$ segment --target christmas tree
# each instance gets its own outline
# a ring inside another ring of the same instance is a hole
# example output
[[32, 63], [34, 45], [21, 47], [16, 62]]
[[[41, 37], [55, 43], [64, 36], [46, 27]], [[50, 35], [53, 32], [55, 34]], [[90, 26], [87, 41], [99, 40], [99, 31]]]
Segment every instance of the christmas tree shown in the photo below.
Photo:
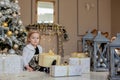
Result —
[[20, 8], [18, 4], [18, 0], [0, 0], [0, 52], [1, 50], [2, 54], [5, 49], [7, 53], [13, 53], [20, 54], [25, 44], [26, 33], [24, 27], [20, 18]]

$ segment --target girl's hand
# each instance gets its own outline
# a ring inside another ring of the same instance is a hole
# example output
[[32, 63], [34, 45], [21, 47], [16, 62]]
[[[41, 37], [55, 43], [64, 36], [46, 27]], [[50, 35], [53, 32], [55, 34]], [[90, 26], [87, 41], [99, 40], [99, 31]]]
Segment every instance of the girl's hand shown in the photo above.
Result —
[[30, 71], [30, 72], [34, 70], [30, 67], [29, 67], [28, 71]]
[[34, 70], [28, 65], [26, 67], [27, 71], [31, 71], [30, 72]]

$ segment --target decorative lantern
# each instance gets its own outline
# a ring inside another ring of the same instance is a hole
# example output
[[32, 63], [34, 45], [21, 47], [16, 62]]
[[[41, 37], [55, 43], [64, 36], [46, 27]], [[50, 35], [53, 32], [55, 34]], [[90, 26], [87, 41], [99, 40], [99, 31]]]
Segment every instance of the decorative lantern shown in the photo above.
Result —
[[92, 46], [94, 36], [92, 34], [90, 30], [89, 30], [87, 34], [84, 36], [83, 35], [82, 42], [83, 47], [82, 50], [84, 52], [88, 52], [89, 57], [90, 56], [93, 50], [93, 44]]
[[110, 42], [109, 49], [110, 52], [109, 57], [109, 62], [110, 60], [109, 65], [109, 77], [108, 75], [109, 80], [120, 80], [120, 56], [119, 52], [120, 48], [120, 32], [118, 35], [117, 33], [117, 37], [111, 44]]
[[102, 35], [101, 36], [101, 32], [99, 30], [98, 33], [96, 37], [94, 39], [94, 51], [92, 56], [91, 56], [93, 60], [92, 59], [93, 64], [92, 62], [92, 67], [93, 71], [104, 71], [108, 70], [108, 54], [107, 53], [108, 49], [107, 51], [108, 45], [110, 41]]

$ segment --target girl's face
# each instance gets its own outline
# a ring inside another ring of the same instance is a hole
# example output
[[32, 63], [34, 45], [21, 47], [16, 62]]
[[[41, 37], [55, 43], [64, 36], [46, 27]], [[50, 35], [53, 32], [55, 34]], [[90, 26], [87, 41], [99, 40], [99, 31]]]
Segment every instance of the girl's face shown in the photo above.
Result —
[[29, 40], [31, 44], [35, 47], [39, 44], [39, 34], [38, 33], [34, 33], [30, 36]]

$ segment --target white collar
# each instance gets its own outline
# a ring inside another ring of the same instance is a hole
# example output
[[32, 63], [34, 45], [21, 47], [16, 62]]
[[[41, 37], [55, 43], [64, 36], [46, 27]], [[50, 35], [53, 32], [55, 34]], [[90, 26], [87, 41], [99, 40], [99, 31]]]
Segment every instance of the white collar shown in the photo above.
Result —
[[[28, 44], [25, 46], [32, 50], [36, 50], [35, 49], [33, 45], [29, 43], [30, 44]], [[38, 49], [41, 50], [41, 46], [39, 45], [37, 45]]]
[[25, 46], [32, 50], [35, 50], [34, 46], [31, 44], [27, 44], [27, 46]]

